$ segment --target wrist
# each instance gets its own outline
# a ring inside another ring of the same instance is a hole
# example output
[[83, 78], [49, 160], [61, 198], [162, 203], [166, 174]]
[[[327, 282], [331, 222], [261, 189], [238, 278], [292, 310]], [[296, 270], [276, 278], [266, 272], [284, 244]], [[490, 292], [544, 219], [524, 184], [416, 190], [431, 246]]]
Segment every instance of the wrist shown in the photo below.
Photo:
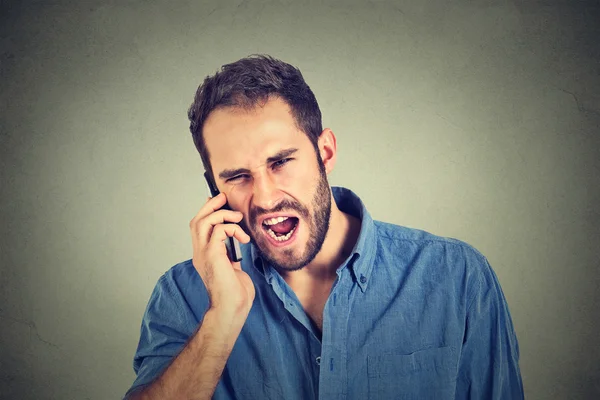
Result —
[[237, 338], [246, 320], [248, 313], [242, 310], [230, 308], [218, 307], [210, 307], [206, 312], [203, 320], [202, 325], [207, 325], [212, 327], [212, 330], [217, 332], [222, 337], [228, 337], [231, 335]]

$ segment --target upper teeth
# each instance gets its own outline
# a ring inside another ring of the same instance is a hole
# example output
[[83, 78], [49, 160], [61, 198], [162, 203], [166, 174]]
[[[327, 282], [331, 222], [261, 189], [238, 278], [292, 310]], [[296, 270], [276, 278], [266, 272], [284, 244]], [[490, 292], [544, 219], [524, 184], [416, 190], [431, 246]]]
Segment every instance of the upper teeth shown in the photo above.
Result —
[[275, 218], [266, 219], [263, 223], [268, 226], [276, 224], [288, 219], [290, 217], [273, 217]]

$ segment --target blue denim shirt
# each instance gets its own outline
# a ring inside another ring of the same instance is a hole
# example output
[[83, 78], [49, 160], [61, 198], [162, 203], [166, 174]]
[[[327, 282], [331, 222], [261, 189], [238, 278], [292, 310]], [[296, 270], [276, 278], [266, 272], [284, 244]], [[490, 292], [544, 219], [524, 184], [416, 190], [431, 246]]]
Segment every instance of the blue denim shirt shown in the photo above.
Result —
[[[256, 297], [246, 322], [234, 346], [214, 395], [214, 399], [464, 399], [523, 399], [523, 389], [518, 362], [519, 349], [508, 308], [497, 279], [485, 257], [472, 247], [457, 240], [439, 237], [422, 231], [372, 220], [360, 199], [350, 190], [333, 187], [333, 194], [339, 209], [362, 220], [359, 238], [353, 252], [337, 271], [337, 278], [324, 308], [322, 338], [317, 334], [294, 292], [274, 269], [257, 258], [252, 245], [242, 245], [243, 256], [242, 267], [251, 277], [256, 289]], [[206, 289], [189, 259], [173, 267], [160, 278], [151, 296], [142, 322], [140, 339], [133, 363], [137, 378], [130, 390], [149, 383], [163, 371], [195, 332], [209, 305]]]

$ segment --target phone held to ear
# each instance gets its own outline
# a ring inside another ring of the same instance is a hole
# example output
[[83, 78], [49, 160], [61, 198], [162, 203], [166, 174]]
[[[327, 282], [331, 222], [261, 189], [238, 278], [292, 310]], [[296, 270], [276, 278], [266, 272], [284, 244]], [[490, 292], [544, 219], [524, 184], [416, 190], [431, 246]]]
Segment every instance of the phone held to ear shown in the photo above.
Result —
[[[238, 240], [232, 237], [228, 237], [225, 241], [227, 252], [229, 257], [232, 262], [238, 262], [242, 260], [242, 256]], [[212, 197], [216, 196], [220, 193], [215, 183], [210, 176], [208, 172], [204, 172], [204, 176], [208, 185], [208, 187]], [[221, 209], [231, 210], [231, 209], [227, 203]]]

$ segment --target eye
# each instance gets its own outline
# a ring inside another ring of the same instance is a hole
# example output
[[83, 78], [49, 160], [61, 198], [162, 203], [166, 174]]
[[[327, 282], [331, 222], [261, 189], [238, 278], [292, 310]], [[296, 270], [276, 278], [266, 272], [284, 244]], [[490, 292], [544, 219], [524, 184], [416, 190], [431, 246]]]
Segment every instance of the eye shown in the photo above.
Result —
[[226, 183], [240, 183], [248, 177], [248, 175], [246, 174], [240, 174], [226, 180]]
[[281, 167], [293, 159], [291, 158], [284, 158], [273, 163], [272, 166], [273, 169], [277, 169]]

